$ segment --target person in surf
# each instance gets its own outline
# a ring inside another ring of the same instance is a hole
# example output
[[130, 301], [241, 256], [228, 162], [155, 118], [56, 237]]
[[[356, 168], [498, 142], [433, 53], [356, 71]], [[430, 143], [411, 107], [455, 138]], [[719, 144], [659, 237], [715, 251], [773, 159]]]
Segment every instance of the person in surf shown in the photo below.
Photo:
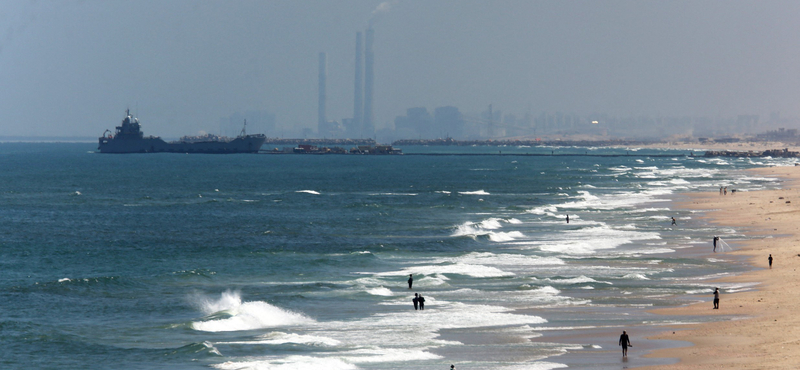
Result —
[[622, 351], [623, 357], [627, 357], [627, 351], [628, 347], [632, 347], [632, 345], [630, 342], [629, 337], [626, 332], [627, 331], [623, 331], [622, 335], [621, 335], [619, 340], [619, 344], [622, 348]]
[[425, 300], [423, 296], [419, 294], [417, 299], [419, 304], [419, 310], [424, 310], [424, 304]]
[[417, 292], [416, 294], [415, 292], [414, 297], [412, 300], [415, 310], [416, 310], [420, 309], [418, 308], [419, 302], [418, 303], [419, 298]]
[[412, 274], [409, 274], [409, 277], [407, 283], [408, 281], [408, 289], [412, 289], [413, 279], [413, 278]]

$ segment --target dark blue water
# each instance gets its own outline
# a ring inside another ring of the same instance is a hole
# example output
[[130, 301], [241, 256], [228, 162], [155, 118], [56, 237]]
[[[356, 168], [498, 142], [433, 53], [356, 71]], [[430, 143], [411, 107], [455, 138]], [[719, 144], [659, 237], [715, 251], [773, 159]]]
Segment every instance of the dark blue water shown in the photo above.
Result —
[[[360, 156], [135, 154], [105, 155], [94, 153], [94, 144], [4, 143], [0, 151], [0, 368], [105, 369], [198, 369], [380, 369], [441, 368], [498, 369], [605, 368], [603, 359], [586, 365], [579, 360], [581, 351], [609, 352], [609, 365], [616, 361], [616, 347], [590, 338], [583, 345], [536, 340], [549, 331], [584, 333], [596, 329], [671, 323], [672, 318], [654, 318], [643, 311], [649, 307], [682, 304], [688, 297], [707, 295], [708, 279], [744, 270], [743, 265], [693, 252], [714, 233], [737, 239], [737, 230], [709, 227], [692, 212], [672, 210], [670, 199], [681, 192], [712, 191], [723, 185], [743, 191], [779, 186], [775, 181], [742, 174], [741, 169], [762, 165], [790, 165], [787, 160], [705, 160], [680, 152], [593, 148], [459, 148], [457, 152], [634, 154], [629, 156]], [[410, 301], [415, 291], [426, 296], [426, 311], [414, 311]], [[407, 153], [442, 152], [455, 148], [403, 148]], [[414, 290], [405, 285], [409, 274], [414, 275]], [[679, 225], [672, 228], [669, 217], [677, 217]]]

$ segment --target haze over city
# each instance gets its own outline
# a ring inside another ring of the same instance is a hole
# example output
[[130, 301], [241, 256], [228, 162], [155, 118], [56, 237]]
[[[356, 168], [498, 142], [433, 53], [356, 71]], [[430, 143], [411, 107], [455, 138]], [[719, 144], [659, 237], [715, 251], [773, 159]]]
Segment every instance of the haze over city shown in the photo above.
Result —
[[[274, 137], [324, 136], [318, 123], [319, 54], [326, 53], [325, 117], [343, 130], [339, 135], [347, 137], [346, 120], [353, 119], [356, 33], [374, 29], [374, 131], [360, 135], [421, 136], [413, 128], [401, 133], [395, 124], [413, 108], [424, 107], [432, 118], [440, 107], [455, 107], [466, 123], [488, 119], [488, 106], [492, 107], [499, 128], [503, 121], [520, 130], [500, 130], [487, 136], [537, 136], [544, 126], [568, 122], [576, 134], [595, 117], [641, 117], [631, 124], [664, 125], [685, 122], [686, 129], [671, 133], [698, 135], [697, 126], [719, 125], [718, 134], [796, 127], [800, 113], [800, 71], [793, 64], [799, 59], [800, 3], [791, 1], [668, 1], [354, 1], [171, 1], [6, 1], [0, 11], [0, 136], [95, 137], [119, 124], [127, 107], [141, 119], [145, 134], [172, 137], [206, 132], [235, 135], [244, 117], [253, 124], [247, 129]], [[486, 137], [488, 132], [477, 129], [463, 137]], [[454, 133], [441, 130], [429, 133], [434, 138]]]

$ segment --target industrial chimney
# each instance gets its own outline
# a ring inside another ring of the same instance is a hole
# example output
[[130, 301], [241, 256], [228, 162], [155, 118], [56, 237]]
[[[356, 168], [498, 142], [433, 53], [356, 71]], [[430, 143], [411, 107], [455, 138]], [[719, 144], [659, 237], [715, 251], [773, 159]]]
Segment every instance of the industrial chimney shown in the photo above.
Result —
[[326, 136], [327, 131], [326, 104], [326, 90], [327, 68], [327, 60], [326, 53], [320, 51], [319, 56], [319, 90], [318, 95], [318, 133], [322, 136]]
[[353, 118], [351, 127], [347, 127], [349, 134], [359, 136], [361, 132], [363, 113], [363, 68], [362, 63], [363, 59], [362, 48], [362, 33], [357, 31], [356, 36], [355, 65], [354, 94], [354, 105]]
[[364, 110], [362, 132], [365, 135], [372, 136], [374, 129], [373, 101], [374, 67], [373, 42], [374, 30], [370, 27], [366, 30], [365, 51], [365, 85]]

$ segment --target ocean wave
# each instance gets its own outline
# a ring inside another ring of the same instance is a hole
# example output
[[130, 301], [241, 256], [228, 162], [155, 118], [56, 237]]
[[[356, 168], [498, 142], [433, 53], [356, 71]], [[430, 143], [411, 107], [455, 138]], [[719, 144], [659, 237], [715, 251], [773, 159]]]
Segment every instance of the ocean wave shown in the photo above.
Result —
[[419, 194], [415, 193], [371, 193], [370, 196], [416, 196]]
[[454, 264], [432, 265], [423, 265], [410, 267], [402, 270], [396, 271], [385, 272], [374, 274], [377, 276], [407, 276], [410, 274], [428, 277], [435, 274], [455, 274], [481, 278], [488, 277], [497, 277], [512, 276], [516, 274], [503, 271], [497, 268], [488, 266], [459, 263]]
[[366, 290], [366, 292], [372, 295], [383, 296], [392, 296], [393, 292], [389, 289], [382, 286], [379, 287]]
[[166, 355], [179, 355], [183, 354], [190, 355], [194, 355], [204, 353], [210, 356], [217, 357], [221, 357], [222, 355], [216, 347], [206, 340], [205, 342], [199, 343], [192, 343], [170, 351]]
[[540, 250], [575, 255], [593, 254], [599, 250], [607, 250], [636, 241], [649, 240], [661, 240], [660, 234], [656, 232], [649, 232], [634, 230], [617, 229], [607, 225], [598, 226], [564, 231], [560, 236], [559, 240], [549, 240], [527, 243], [530, 246], [538, 247]]
[[304, 193], [316, 195], [320, 195], [320, 192], [319, 192], [312, 190], [299, 190], [295, 192], [298, 193]]
[[193, 304], [209, 316], [208, 320], [192, 322], [191, 327], [196, 330], [201, 331], [216, 332], [249, 330], [273, 327], [299, 325], [313, 323], [313, 320], [301, 314], [279, 308], [263, 301], [243, 302], [238, 291], [227, 291], [222, 293], [219, 300], [197, 295], [191, 298]]
[[478, 190], [476, 191], [468, 191], [458, 192], [459, 194], [466, 195], [489, 195], [491, 194], [483, 190]]
[[403, 361], [435, 360], [443, 358], [442, 356], [431, 353], [425, 350], [415, 349], [381, 348], [369, 348], [365, 349], [358, 349], [345, 352], [339, 354], [336, 356], [342, 356], [345, 361], [358, 364], [363, 363], [398, 362]]
[[543, 280], [546, 281], [557, 284], [564, 284], [569, 285], [587, 283], [597, 283], [613, 285], [611, 282], [599, 281], [589, 277], [582, 275], [581, 276], [569, 278], [547, 278]]
[[290, 356], [273, 357], [256, 360], [244, 361], [230, 361], [219, 364], [211, 365], [215, 368], [222, 370], [289, 370], [312, 369], [339, 370], [357, 370], [358, 366], [343, 361], [337, 358], [323, 357], [301, 356], [294, 355]]
[[340, 345], [341, 341], [332, 338], [312, 335], [305, 335], [293, 333], [275, 332], [271, 332], [257, 337], [254, 340], [248, 341], [219, 342], [218, 344], [265, 344], [270, 345], [293, 344], [299, 344], [320, 347], [332, 347]]
[[556, 257], [547, 257], [519, 254], [515, 254], [505, 253], [497, 254], [489, 252], [472, 252], [461, 256], [453, 257], [444, 257], [432, 259], [430, 262], [437, 264], [446, 263], [456, 263], [473, 264], [490, 265], [513, 266], [536, 266], [559, 265], [565, 265], [564, 261]]
[[502, 223], [519, 224], [522, 222], [517, 219], [488, 218], [479, 222], [467, 222], [456, 226], [451, 236], [456, 237], [463, 237], [465, 236], [473, 238], [484, 236], [490, 240], [496, 242], [505, 242], [525, 237], [520, 231], [503, 232], [493, 231], [503, 227]]

